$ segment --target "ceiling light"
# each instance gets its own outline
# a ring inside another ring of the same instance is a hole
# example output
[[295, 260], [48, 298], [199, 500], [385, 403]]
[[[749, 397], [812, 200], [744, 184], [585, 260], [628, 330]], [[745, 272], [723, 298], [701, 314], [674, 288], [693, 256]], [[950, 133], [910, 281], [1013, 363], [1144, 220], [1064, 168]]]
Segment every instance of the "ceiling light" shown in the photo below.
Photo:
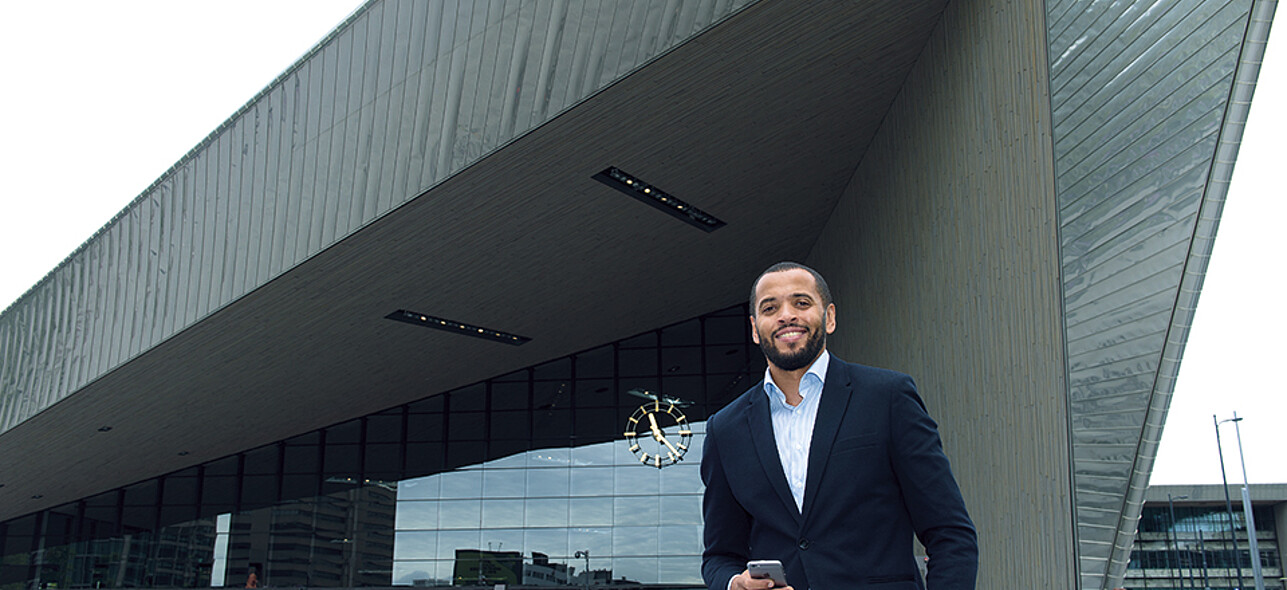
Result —
[[416, 325], [464, 334], [493, 341], [502, 342], [517, 346], [529, 342], [531, 338], [436, 317], [416, 312], [404, 310], [398, 310], [385, 316], [388, 319]]
[[107, 432], [113, 429], [112, 428], [111, 426], [103, 426], [99, 428], [98, 429], [99, 432]]
[[596, 174], [592, 178], [671, 215], [704, 231], [709, 232], [724, 226], [725, 222], [619, 169], [615, 167], [610, 167]]

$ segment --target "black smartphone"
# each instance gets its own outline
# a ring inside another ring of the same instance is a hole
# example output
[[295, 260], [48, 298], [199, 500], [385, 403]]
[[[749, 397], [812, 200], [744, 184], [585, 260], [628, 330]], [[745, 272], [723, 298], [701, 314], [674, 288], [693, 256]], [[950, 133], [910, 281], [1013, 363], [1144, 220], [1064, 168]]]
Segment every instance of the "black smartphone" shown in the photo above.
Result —
[[774, 583], [774, 587], [782, 587], [787, 586], [786, 580], [782, 564], [779, 560], [755, 560], [747, 563], [747, 569], [750, 577], [758, 579], [771, 579]]

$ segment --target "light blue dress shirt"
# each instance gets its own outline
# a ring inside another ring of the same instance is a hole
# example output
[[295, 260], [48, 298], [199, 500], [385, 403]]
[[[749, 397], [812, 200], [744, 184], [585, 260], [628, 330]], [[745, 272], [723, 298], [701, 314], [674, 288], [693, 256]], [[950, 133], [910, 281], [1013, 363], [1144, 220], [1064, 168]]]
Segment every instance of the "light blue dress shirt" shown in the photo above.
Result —
[[770, 371], [766, 368], [764, 389], [769, 398], [774, 437], [783, 469], [797, 508], [802, 514], [810, 446], [821, 395], [825, 384], [825, 377], [831, 356], [825, 349], [816, 361], [808, 368], [800, 383], [799, 392], [803, 399], [797, 407], [789, 405], [783, 392], [773, 380]]

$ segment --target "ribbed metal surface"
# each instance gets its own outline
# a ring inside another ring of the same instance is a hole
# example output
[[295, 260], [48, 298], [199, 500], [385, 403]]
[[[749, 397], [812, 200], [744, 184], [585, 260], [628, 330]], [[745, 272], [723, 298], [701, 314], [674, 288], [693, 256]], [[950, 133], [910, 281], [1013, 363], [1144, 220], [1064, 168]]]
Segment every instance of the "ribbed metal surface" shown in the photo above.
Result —
[[391, 0], [370, 2], [223, 125], [0, 317], [0, 432], [8, 430], [99, 377], [297, 265], [531, 129], [748, 4], [750, 0], [695, 0], [655, 2], [493, 0], [489, 2]]
[[1062, 396], [1064, 360], [1059, 312], [1058, 253], [1042, 4], [986, 0], [951, 1], [807, 261], [831, 280], [839, 326], [829, 345], [843, 358], [909, 372], [915, 378], [931, 413], [939, 422], [943, 441], [980, 535], [979, 588], [1031, 587], [1066, 588], [1076, 584], [1066, 409]]
[[1246, 113], [1230, 111], [1230, 97], [1248, 29], [1252, 1], [1181, 0], [1173, 2], [1048, 2], [1050, 77], [1059, 206], [1078, 545], [1081, 588], [1111, 588], [1121, 579], [1191, 319], [1210, 250], [1232, 158], [1218, 155], [1238, 143], [1228, 130], [1240, 129]]

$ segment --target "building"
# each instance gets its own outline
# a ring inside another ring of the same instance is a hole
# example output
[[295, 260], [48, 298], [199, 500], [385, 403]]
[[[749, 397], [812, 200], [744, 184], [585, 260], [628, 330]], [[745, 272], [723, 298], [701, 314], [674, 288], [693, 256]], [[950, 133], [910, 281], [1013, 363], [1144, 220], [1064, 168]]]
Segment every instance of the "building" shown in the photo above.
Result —
[[[696, 477], [704, 417], [757, 380], [763, 367], [746, 334], [744, 299], [750, 278], [778, 259], [799, 259], [830, 277], [842, 328], [828, 345], [839, 356], [913, 373], [935, 417], [982, 538], [981, 587], [1115, 588], [1124, 578], [1148, 478], [1276, 3], [1262, 0], [1091, 3], [981, 0], [819, 2], [694, 0], [668, 2], [372, 0], [240, 110], [0, 317], [0, 588], [114, 586], [238, 585], [254, 566], [268, 585], [451, 584], [457, 552], [517, 552], [527, 565], [566, 564], [572, 584], [627, 581], [671, 588], [698, 585], [701, 482]], [[621, 433], [645, 404], [683, 414], [691, 440], [683, 460], [634, 447]]]
[[[1228, 499], [1222, 485], [1201, 485], [1197, 486], [1154, 486], [1149, 488], [1124, 584], [1126, 589], [1161, 588], [1255, 588], [1247, 523], [1240, 496], [1240, 486], [1230, 486]], [[1262, 576], [1266, 590], [1281, 590], [1285, 584], [1282, 556], [1287, 554], [1287, 538], [1279, 532], [1287, 529], [1287, 485], [1251, 485], [1250, 491]]]

